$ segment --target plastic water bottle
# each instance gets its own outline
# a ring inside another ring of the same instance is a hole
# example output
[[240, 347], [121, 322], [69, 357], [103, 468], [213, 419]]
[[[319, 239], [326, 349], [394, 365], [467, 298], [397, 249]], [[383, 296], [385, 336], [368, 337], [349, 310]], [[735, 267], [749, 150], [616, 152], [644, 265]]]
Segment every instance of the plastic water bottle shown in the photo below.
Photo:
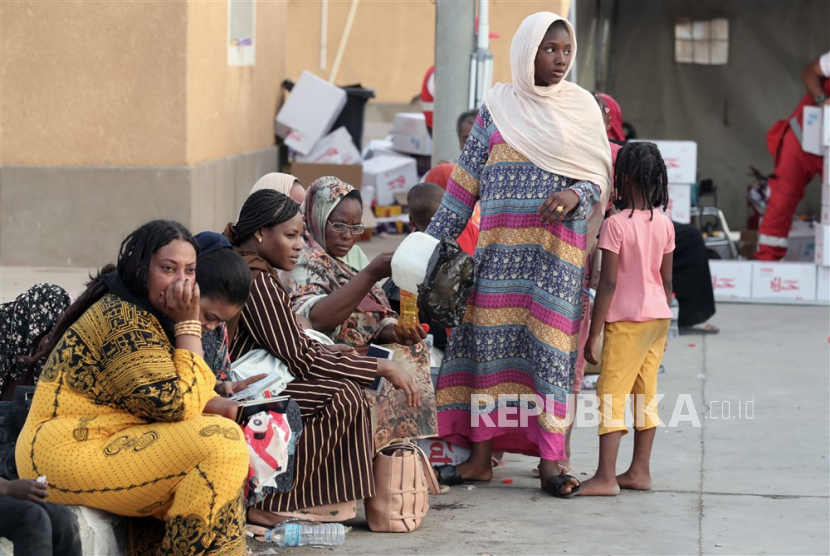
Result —
[[679, 314], [679, 304], [674, 293], [672, 293], [672, 299], [670, 308], [672, 315], [670, 322], [670, 327], [668, 337], [673, 338], [679, 336], [679, 326], [678, 322]]
[[272, 542], [282, 547], [313, 546], [338, 546], [344, 544], [346, 531], [344, 525], [337, 523], [327, 523], [312, 525], [305, 525], [297, 523], [280, 523], [266, 533], [265, 538], [267, 542]]
[[416, 328], [419, 326], [419, 313], [417, 304], [418, 300], [418, 295], [404, 290], [401, 290], [400, 294], [401, 310], [398, 322], [398, 328], [403, 329], [411, 327]]

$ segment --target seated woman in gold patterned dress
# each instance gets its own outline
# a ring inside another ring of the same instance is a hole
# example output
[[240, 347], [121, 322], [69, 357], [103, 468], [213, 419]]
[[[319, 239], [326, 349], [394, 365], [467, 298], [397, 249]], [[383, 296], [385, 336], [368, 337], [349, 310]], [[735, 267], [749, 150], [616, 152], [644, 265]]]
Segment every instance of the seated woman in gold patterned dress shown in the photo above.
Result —
[[248, 449], [239, 426], [225, 417], [234, 414], [237, 403], [221, 398], [214, 391], [215, 377], [203, 360], [199, 316], [199, 289], [195, 282], [197, 247], [190, 233], [178, 223], [158, 220], [141, 226], [122, 243], [116, 267], [106, 266], [68, 310], [37, 353], [51, 353], [42, 371], [27, 421], [17, 443], [16, 458], [20, 477], [32, 479], [44, 474], [50, 483], [51, 501], [69, 505], [84, 505], [127, 516], [154, 516], [164, 521], [164, 534], [157, 552], [197, 555], [245, 555], [245, 514], [240, 493], [248, 471]]

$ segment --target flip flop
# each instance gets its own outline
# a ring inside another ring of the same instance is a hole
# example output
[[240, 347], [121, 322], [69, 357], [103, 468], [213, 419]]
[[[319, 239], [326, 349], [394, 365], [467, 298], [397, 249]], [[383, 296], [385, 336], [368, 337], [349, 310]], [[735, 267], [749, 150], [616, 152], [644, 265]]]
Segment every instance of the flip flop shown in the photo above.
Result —
[[464, 479], [454, 465], [445, 465], [441, 466], [433, 466], [433, 470], [440, 485], [443, 485], [448, 487], [460, 485], [466, 483], [488, 483], [491, 481], [487, 481], [468, 479]]
[[575, 496], [581, 491], [581, 483], [574, 487], [570, 493], [566, 494], [561, 494], [561, 487], [565, 485], [570, 479], [574, 479], [574, 477], [567, 475], [557, 475], [549, 478], [545, 486], [544, 490], [556, 498], [567, 499], [573, 498]]
[[454, 465], [444, 465], [442, 466], [434, 466], [433, 469], [440, 485], [444, 485], [449, 487], [463, 484], [464, 480]]
[[498, 460], [497, 458], [493, 457], [491, 457], [491, 461], [493, 469], [501, 469], [507, 466], [506, 462]]
[[717, 334], [721, 331], [718, 328], [708, 324], [703, 326], [683, 327], [679, 328], [679, 335], [712, 335]]

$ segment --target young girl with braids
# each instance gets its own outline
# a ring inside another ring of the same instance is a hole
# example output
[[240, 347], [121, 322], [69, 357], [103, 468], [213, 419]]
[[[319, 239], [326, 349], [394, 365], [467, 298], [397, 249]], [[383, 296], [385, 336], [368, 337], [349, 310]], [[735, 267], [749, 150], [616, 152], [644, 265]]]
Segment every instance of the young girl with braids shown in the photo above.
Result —
[[[618, 495], [620, 489], [650, 490], [651, 486], [649, 463], [656, 428], [660, 423], [653, 403], [656, 393], [657, 375], [665, 346], [671, 316], [670, 303], [672, 292], [672, 261], [675, 245], [672, 221], [660, 211], [668, 205], [666, 165], [654, 143], [637, 142], [626, 144], [619, 153], [615, 166], [614, 191], [621, 210], [606, 220], [600, 233], [599, 247], [602, 251], [602, 266], [589, 335], [584, 351], [585, 359], [595, 365], [600, 333], [604, 330], [601, 372], [597, 387], [601, 414], [599, 464], [594, 477], [582, 483], [581, 495]], [[624, 422], [626, 399], [634, 394], [635, 435], [633, 460], [627, 472], [616, 476], [616, 463], [621, 437], [628, 432]]]

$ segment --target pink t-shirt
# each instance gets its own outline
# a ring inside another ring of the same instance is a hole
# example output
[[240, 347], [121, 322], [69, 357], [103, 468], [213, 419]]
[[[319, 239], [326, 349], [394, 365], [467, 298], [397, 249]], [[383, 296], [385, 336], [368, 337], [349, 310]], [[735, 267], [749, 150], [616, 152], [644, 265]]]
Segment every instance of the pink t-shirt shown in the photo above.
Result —
[[672, 220], [655, 208], [652, 221], [649, 210], [635, 210], [632, 216], [629, 208], [605, 220], [597, 247], [618, 254], [618, 265], [615, 292], [605, 322], [630, 321], [638, 322], [672, 318], [672, 313], [667, 301], [660, 272], [663, 256], [675, 250], [675, 234]]

